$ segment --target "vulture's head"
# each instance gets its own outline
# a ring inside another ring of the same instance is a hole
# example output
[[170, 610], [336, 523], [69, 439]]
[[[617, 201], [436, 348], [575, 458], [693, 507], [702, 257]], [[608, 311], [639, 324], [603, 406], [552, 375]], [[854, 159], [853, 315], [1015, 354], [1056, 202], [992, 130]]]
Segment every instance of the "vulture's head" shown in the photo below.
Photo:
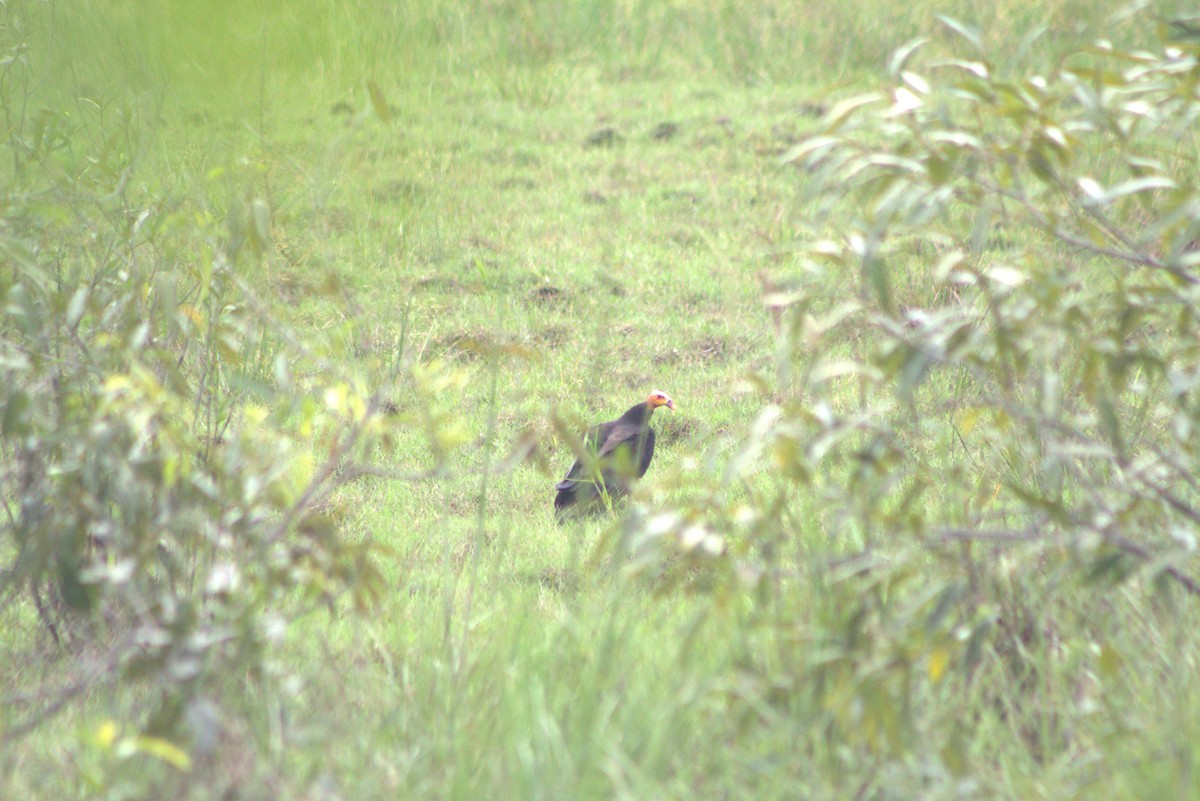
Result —
[[659, 390], [654, 390], [649, 396], [647, 403], [651, 410], [664, 406], [672, 411], [676, 410], [674, 402], [666, 393]]

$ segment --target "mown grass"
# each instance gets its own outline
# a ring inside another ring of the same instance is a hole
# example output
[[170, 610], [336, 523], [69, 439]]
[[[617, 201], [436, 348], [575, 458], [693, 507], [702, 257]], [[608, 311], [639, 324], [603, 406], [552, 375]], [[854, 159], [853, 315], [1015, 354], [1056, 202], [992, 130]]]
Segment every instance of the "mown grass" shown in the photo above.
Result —
[[[652, 507], [698, 492], [750, 426], [762, 400], [738, 387], [747, 372], [774, 373], [776, 341], [759, 273], [785, 278], [801, 269], [789, 246], [819, 225], [837, 231], [837, 216], [814, 224], [802, 176], [777, 158], [814, 127], [828, 97], [873, 85], [894, 48], [915, 34], [939, 35], [936, 12], [974, 21], [1013, 64], [1053, 58], [1056, 45], [1107, 32], [1092, 3], [1024, 4], [473, 2], [440, 2], [299, 7], [277, 3], [87, 4], [89, 11], [51, 4], [29, 14], [44, 79], [35, 96], [50, 105], [85, 96], [112, 114], [127, 108], [139, 196], [188, 214], [219, 215], [251, 195], [270, 201], [275, 251], [242, 262], [245, 279], [281, 320], [382, 376], [404, 328], [411, 353], [451, 363], [465, 379], [452, 401], [470, 442], [452, 461], [454, 478], [411, 483], [364, 478], [334, 498], [349, 536], [370, 536], [384, 546], [387, 593], [365, 618], [341, 609], [302, 620], [288, 633], [284, 674], [261, 683], [230, 675], [231, 700], [249, 723], [229, 730], [213, 766], [196, 766], [193, 782], [143, 755], [137, 768], [196, 798], [223, 797], [633, 798], [1186, 797], [1197, 791], [1190, 767], [1200, 698], [1187, 680], [1199, 652], [1185, 606], [1165, 614], [1132, 587], [1115, 600], [1064, 575], [1033, 598], [1019, 575], [1010, 578], [1013, 611], [1044, 605], [1064, 632], [1039, 632], [1015, 677], [1001, 654], [988, 657], [976, 676], [915, 682], [913, 740], [897, 764], [867, 736], [839, 736], [839, 715], [811, 687], [767, 684], [796, 658], [809, 668], [822, 658], [819, 634], [837, 629], [843, 599], [806, 566], [853, 552], [862, 543], [831, 538], [823, 521], [839, 513], [812, 500], [779, 558], [795, 575], [766, 600], [667, 592], [604, 557], [610, 520], [563, 528], [553, 522], [550, 486], [571, 458], [549, 433], [552, 411], [582, 423], [612, 418], [653, 387], [670, 391], [681, 409], [657, 419], [660, 446], [641, 502]], [[113, 763], [90, 743], [99, 725], [138, 708], [137, 693], [96, 694], [13, 746], [0, 763], [12, 798], [121, 797]], [[479, 473], [528, 433], [543, 435], [540, 457], [485, 480]], [[10, 690], [34, 673], [72, 669], [38, 651], [0, 672]], [[430, 461], [415, 435], [393, 457], [396, 469], [420, 469]], [[972, 736], [951, 759], [939, 750], [957, 721], [972, 721]], [[926, 291], [918, 268], [897, 286], [916, 298]], [[28, 640], [31, 622], [11, 620], [4, 641]], [[934, 379], [926, 391], [954, 393], [953, 376]], [[932, 451], [951, 433], [933, 422]], [[961, 569], [927, 558], [930, 572]]]

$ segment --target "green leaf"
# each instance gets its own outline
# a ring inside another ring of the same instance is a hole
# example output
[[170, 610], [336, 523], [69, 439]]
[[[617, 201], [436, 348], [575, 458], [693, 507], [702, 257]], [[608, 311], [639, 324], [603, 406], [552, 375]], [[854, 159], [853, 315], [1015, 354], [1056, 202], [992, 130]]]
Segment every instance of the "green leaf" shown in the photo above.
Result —
[[929, 133], [925, 139], [932, 144], [947, 144], [955, 147], [972, 150], [983, 150], [985, 146], [982, 139], [976, 135], [962, 131], [947, 130], [942, 130]]
[[988, 410], [983, 407], [968, 407], [957, 411], [954, 417], [955, 423], [959, 433], [964, 438], [969, 436], [974, 429], [977, 423]]
[[950, 647], [945, 644], [941, 644], [932, 648], [928, 654], [927, 671], [929, 679], [932, 683], [938, 683], [943, 677], [950, 660], [952, 653]]
[[60, 553], [57, 560], [58, 574], [58, 588], [64, 602], [72, 609], [79, 612], [87, 612], [91, 610], [93, 603], [93, 598], [89, 588], [80, 580], [80, 562], [78, 556], [67, 551]]
[[1164, 20], [1170, 40], [1188, 44], [1200, 44], [1200, 23], [1195, 19], [1184, 17]]
[[935, 14], [936, 19], [971, 45], [977, 53], [982, 53], [984, 49], [980, 32], [976, 27], [959, 21], [942, 14]]
[[819, 155], [822, 151], [826, 151], [842, 141], [840, 137], [825, 135], [808, 138], [793, 146], [780, 157], [780, 163], [791, 163], [805, 158], [811, 155]]
[[256, 254], [261, 254], [268, 250], [272, 242], [271, 229], [271, 215], [269, 206], [264, 199], [256, 197], [250, 202], [251, 244]]
[[78, 287], [72, 296], [67, 308], [66, 319], [66, 326], [70, 329], [74, 329], [80, 321], [85, 311], [90, 292], [89, 286], [85, 284]]
[[888, 70], [891, 75], [895, 77], [900, 75], [906, 64], [913, 54], [921, 47], [931, 40], [927, 37], [917, 37], [907, 42], [893, 52], [888, 64]]
[[1103, 583], [1119, 584], [1126, 580], [1133, 572], [1137, 565], [1136, 561], [1129, 555], [1122, 551], [1113, 549], [1093, 561], [1088, 570], [1085, 579], [1091, 583]]
[[1119, 457], [1125, 457], [1125, 445], [1121, 429], [1121, 424], [1114, 404], [1107, 391], [1097, 399], [1097, 411], [1099, 412], [1101, 425], [1106, 437]]
[[1100, 652], [1098, 659], [1099, 672], [1101, 677], [1106, 680], [1115, 680], [1119, 679], [1122, 671], [1123, 661], [1119, 653], [1115, 648], [1108, 644], [1103, 644], [1098, 647]]
[[367, 86], [368, 92], [373, 110], [378, 118], [385, 123], [390, 123], [393, 118], [393, 112], [388, 103], [384, 94], [377, 84], [372, 81], [368, 81]]
[[898, 390], [902, 398], [907, 402], [911, 402], [913, 394], [928, 374], [928, 369], [932, 363], [932, 359], [923, 351], [917, 348], [910, 348], [902, 364], [898, 377]]
[[1087, 178], [1080, 178], [1079, 183], [1093, 204], [1100, 205], [1107, 204], [1129, 195], [1155, 190], [1176, 189], [1178, 185], [1174, 180], [1162, 175], [1151, 175], [1127, 180], [1105, 190], [1095, 181]]
[[1042, 182], [1053, 185], [1057, 182], [1056, 174], [1053, 166], [1047, 158], [1044, 149], [1035, 144], [1026, 152], [1026, 162], [1033, 174]]
[[840, 101], [828, 110], [822, 119], [825, 130], [830, 132], [838, 130], [842, 127], [848, 118], [861, 108], [887, 100], [887, 96], [881, 93], [875, 92], [856, 96]]
[[28, 430], [29, 422], [30, 399], [27, 393], [18, 387], [14, 387], [5, 398], [5, 405], [0, 429], [6, 438], [23, 436]]
[[173, 743], [161, 738], [143, 735], [136, 738], [134, 742], [137, 751], [147, 754], [167, 763], [181, 771], [189, 771], [191, 767], [191, 759], [187, 753]]
[[966, 777], [972, 769], [969, 744], [962, 725], [955, 723], [952, 727], [950, 735], [939, 751], [939, 755], [948, 772], [955, 777]]

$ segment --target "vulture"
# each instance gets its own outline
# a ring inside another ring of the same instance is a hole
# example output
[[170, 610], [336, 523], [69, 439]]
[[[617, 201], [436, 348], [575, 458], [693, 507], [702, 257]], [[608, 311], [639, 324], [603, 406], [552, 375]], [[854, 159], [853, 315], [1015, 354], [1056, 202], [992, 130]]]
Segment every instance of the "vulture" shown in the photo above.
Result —
[[583, 436], [583, 454], [573, 464], [563, 480], [555, 486], [557, 492], [554, 503], [556, 514], [560, 519], [570, 510], [579, 512], [591, 510], [603, 503], [604, 495], [615, 498], [625, 494], [633, 480], [645, 474], [653, 456], [655, 435], [649, 424], [654, 410], [663, 406], [672, 411], [676, 408], [674, 402], [665, 392], [655, 390], [645, 401], [637, 403], [617, 419], [591, 427]]

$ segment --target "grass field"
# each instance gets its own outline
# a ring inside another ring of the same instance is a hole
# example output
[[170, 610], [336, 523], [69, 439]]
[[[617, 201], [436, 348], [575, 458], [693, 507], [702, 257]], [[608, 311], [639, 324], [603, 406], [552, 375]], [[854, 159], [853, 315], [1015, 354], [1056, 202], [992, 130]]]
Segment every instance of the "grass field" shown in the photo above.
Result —
[[[877, 86], [892, 51], [917, 34], [945, 38], [937, 13], [977, 23], [1001, 70], [1050, 64], [1060, 48], [1098, 36], [1135, 41], [1139, 30], [1112, 24], [1090, 3], [835, 3], [474, 0], [296, 6], [279, 3], [183, 3], [158, 6], [95, 1], [18, 5], [40, 73], [35, 103], [70, 110], [83, 138], [94, 120], [115, 118], [136, 158], [129, 184], [156, 217], [220, 222], [238, 203], [270, 205], [271, 246], [237, 268], [273, 317], [355, 372], [381, 379], [396, 356], [444, 364], [454, 380], [439, 401], [462, 428], [444, 478], [355, 480], [330, 500], [347, 537], [379, 542], [386, 592], [364, 615], [344, 603], [293, 622], [281, 643], [280, 674], [263, 680], [233, 674], [216, 704], [227, 723], [215, 752], [183, 773], [148, 752], [116, 754], [100, 745], [105, 722], [135, 719], [145, 700], [135, 689], [94, 692], [30, 734], [1, 746], [3, 798], [134, 798], [150, 788], [183, 798], [732, 799], [1196, 797], [1200, 696], [1193, 677], [1200, 648], [1190, 605], [1137, 584], [1090, 586], [1060, 563], [1029, 581], [999, 555], [997, 606], [1039, 612], [1005, 625], [1049, 626], [1015, 659], [998, 647], [971, 670], [945, 669], [955, 637], [917, 621], [939, 600], [925, 591], [963, 567], [960, 561], [877, 540], [881, 561], [903, 552], [914, 572], [871, 589], [893, 612], [853, 623], [855, 590], [820, 568], [859, 553], [870, 535], [815, 497], [795, 501], [781, 542], [742, 544], [784, 575], [767, 593], [709, 592], [700, 573], [671, 578], [661, 566], [617, 556], [628, 509], [637, 518], [705, 499], [734, 516], [783, 480], [767, 468], [741, 482], [721, 480], [768, 399], [795, 402], [782, 375], [799, 366], [781, 351], [763, 285], [805, 273], [798, 241], [839, 234], [838, 214], [818, 216], [802, 171], [780, 161], [838, 99]], [[670, 392], [679, 410], [655, 414], [659, 450], [635, 500], [619, 515], [561, 527], [554, 522], [552, 487], [573, 459], [552, 419], [577, 427], [612, 418], [655, 388]], [[72, 669], [37, 640], [33, 612], [9, 609], [2, 622], [0, 679], [9, 693]], [[423, 472], [433, 458], [417, 426], [385, 458], [394, 471]], [[929, 263], [893, 280], [904, 298], [923, 298]], [[830, 633], [860, 625], [868, 644], [855, 651]], [[947, 429], [931, 422], [925, 452], [952, 447]], [[926, 409], [955, 392], [954, 376], [938, 376]], [[829, 670], [851, 654], [862, 661], [850, 675]], [[529, 459], [505, 461], [526, 440], [538, 443]]]

